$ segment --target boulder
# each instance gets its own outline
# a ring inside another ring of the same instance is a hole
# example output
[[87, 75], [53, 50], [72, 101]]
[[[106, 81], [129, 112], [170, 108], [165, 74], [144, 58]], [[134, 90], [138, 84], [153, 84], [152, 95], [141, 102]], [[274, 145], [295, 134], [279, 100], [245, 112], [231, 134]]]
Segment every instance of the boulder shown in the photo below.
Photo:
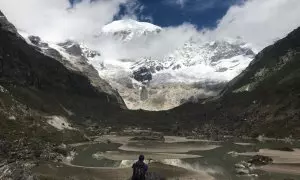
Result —
[[64, 156], [67, 156], [68, 154], [68, 150], [66, 145], [64, 144], [62, 144], [58, 146], [53, 149], [53, 151]]
[[40, 37], [38, 36], [29, 36], [28, 38], [32, 44], [33, 44], [40, 47], [48, 47], [48, 44], [43, 42], [42, 41]]
[[236, 169], [236, 173], [239, 175], [249, 175], [250, 171], [248, 169], [240, 168], [238, 169]]
[[271, 164], [273, 161], [273, 159], [269, 157], [265, 156], [257, 155], [253, 157], [251, 157], [253, 158], [249, 160], [248, 163], [251, 163], [253, 165], [259, 166]]
[[142, 67], [137, 70], [133, 72], [133, 78], [138, 81], [141, 82], [148, 82], [152, 80], [152, 77], [151, 70], [145, 67]]

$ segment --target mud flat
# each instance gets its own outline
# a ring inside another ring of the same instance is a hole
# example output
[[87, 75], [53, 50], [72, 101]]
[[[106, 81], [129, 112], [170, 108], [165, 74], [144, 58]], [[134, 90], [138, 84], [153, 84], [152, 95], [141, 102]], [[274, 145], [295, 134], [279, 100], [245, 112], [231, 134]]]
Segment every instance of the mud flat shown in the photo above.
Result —
[[222, 147], [218, 145], [214, 145], [196, 144], [179, 144], [171, 143], [167, 144], [161, 143], [162, 144], [157, 144], [154, 146], [148, 143], [149, 144], [144, 144], [142, 143], [138, 144], [134, 144], [128, 143], [130, 144], [123, 145], [120, 147], [119, 148], [120, 150], [127, 151], [143, 152], [162, 153], [166, 152], [169, 153], [186, 153], [192, 151], [203, 151], [212, 150], [220, 147]]
[[223, 141], [215, 141], [203, 139], [190, 139], [185, 137], [173, 136], [164, 136], [165, 140], [165, 143], [174, 143], [189, 142], [210, 142], [219, 143]]
[[100, 142], [104, 142], [108, 140], [115, 143], [123, 144], [127, 144], [134, 136], [126, 136], [110, 135], [102, 135], [104, 136], [100, 136], [100, 137], [95, 139], [94, 141]]
[[268, 149], [260, 149], [259, 152], [255, 152], [237, 153], [240, 155], [252, 156], [257, 155], [267, 156], [272, 158], [274, 164], [300, 164], [300, 149], [293, 149], [295, 150], [291, 152], [289, 151], [272, 150]]
[[272, 165], [268, 165], [260, 167], [258, 169], [269, 172], [279, 173], [290, 174], [296, 175], [300, 175], [300, 164], [295, 165], [281, 164], [270, 164]]
[[258, 169], [269, 172], [278, 173], [300, 175], [300, 149], [295, 149], [292, 152], [288, 151], [273, 150], [267, 149], [260, 149], [259, 152], [253, 152], [239, 153], [239, 155], [243, 155], [250, 156], [259, 155], [271, 157], [273, 159], [273, 163], [269, 165], [262, 166], [256, 168]]
[[73, 147], [77, 147], [85, 145], [89, 145], [103, 143], [107, 143], [108, 141], [113, 143], [122, 144], [123, 144], [123, 145], [128, 143], [133, 136], [125, 136], [109, 135], [105, 135], [96, 137], [95, 138], [93, 141], [79, 143], [69, 144], [69, 146]]
[[[101, 152], [99, 152], [95, 154], [92, 155], [95, 156], [99, 158], [104, 158], [117, 161], [128, 160], [136, 160], [139, 154], [138, 152], [127, 152], [111, 151], [107, 151], [103, 153]], [[199, 158], [203, 156], [188, 154], [181, 154], [163, 153], [144, 153], [144, 154], [147, 158], [148, 159], [156, 160], [167, 159], [182, 159], [195, 158]]]
[[252, 146], [256, 144], [252, 143], [247, 143], [237, 142], [233, 144], [244, 146]]
[[[40, 165], [34, 169], [34, 174], [46, 179], [49, 178], [55, 180], [64, 179], [67, 177], [73, 179], [87, 179], [108, 180], [127, 180], [131, 177], [132, 169], [130, 168], [109, 168], [81, 167], [71, 166], [63, 164], [51, 163], [40, 164]], [[162, 176], [167, 178], [169, 180], [200, 180], [198, 179], [205, 180], [213, 180], [213, 177], [204, 172], [198, 172], [186, 170], [186, 169], [168, 165], [166, 165], [159, 163], [151, 163], [149, 166], [150, 172], [154, 172]]]

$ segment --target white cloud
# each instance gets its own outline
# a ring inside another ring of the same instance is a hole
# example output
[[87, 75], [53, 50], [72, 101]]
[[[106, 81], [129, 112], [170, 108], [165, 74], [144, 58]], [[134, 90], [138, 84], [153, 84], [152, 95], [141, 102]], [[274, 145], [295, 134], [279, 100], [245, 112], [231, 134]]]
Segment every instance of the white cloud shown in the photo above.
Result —
[[18, 27], [18, 29], [28, 32], [28, 33], [40, 36], [44, 39], [52, 41], [59, 41], [68, 38], [79, 39], [83, 39], [96, 33], [96, 31], [100, 30], [103, 25], [112, 21], [114, 16], [119, 12], [119, 5], [126, 3], [131, 2], [136, 0], [110, 0], [98, 1], [91, 4], [86, 0], [76, 5], [75, 9], [66, 10], [70, 6], [68, 0], [0, 0], [0, 10], [7, 16], [10, 21]]
[[110, 38], [110, 36], [101, 36], [96, 39], [92, 39], [88, 40], [89, 46], [93, 47], [93, 48], [101, 50], [104, 59], [137, 59], [143, 57], [148, 57], [159, 58], [173, 51], [177, 48], [182, 46], [185, 42], [193, 36], [199, 33], [193, 25], [189, 24], [185, 24], [175, 27], [169, 27], [162, 30], [159, 34], [149, 37], [142, 36], [134, 38], [127, 42], [123, 43], [118, 39]]
[[216, 36], [220, 38], [225, 37], [234, 37], [241, 36], [245, 41], [256, 45], [261, 48], [273, 43], [276, 40], [285, 36], [294, 29], [300, 25], [300, 0], [247, 0], [244, 4], [240, 5], [236, 5], [231, 7], [223, 18], [219, 21], [218, 26], [213, 32], [214, 36]]
[[[146, 41], [137, 40], [125, 45], [115, 42], [107, 42], [111, 44], [101, 45], [101, 49], [114, 58], [136, 58], [142, 56], [146, 56], [159, 57], [174, 50], [175, 48], [180, 46], [191, 37], [196, 35], [201, 37], [204, 40], [211, 40], [240, 37], [246, 42], [250, 43], [259, 50], [273, 43], [274, 41], [284, 37], [290, 32], [300, 25], [300, 0], [245, 0], [242, 4], [240, 3], [229, 8], [228, 12], [220, 19], [216, 28], [212, 30], [202, 29], [204, 30], [197, 31], [193, 25], [186, 24], [176, 27], [172, 27], [166, 28], [166, 31], [160, 34], [160, 36], [154, 38], [150, 41], [144, 42]], [[184, 4], [186, 0], [184, 1], [177, 1], [175, 2]]]
[[300, 26], [300, 0], [227, 0], [229, 1], [211, 0], [165, 0], [168, 4], [177, 5], [187, 10], [190, 4], [196, 5], [194, 10], [200, 11], [217, 6], [236, 3], [236, 5], [231, 6], [227, 12], [219, 21], [216, 28], [213, 30], [202, 30], [207, 32], [207, 37], [213, 39], [222, 39], [228, 37], [235, 38], [240, 37], [245, 41], [251, 43], [257, 47], [257, 49], [261, 49], [271, 44], [275, 41], [286, 36], [290, 32], [294, 29]]
[[132, 19], [136, 20], [138, 19], [137, 15], [138, 15], [143, 11], [144, 7], [143, 5], [136, 0], [130, 0], [132, 1], [127, 0], [127, 3], [124, 4], [124, 11], [120, 18], [123, 19]]
[[188, 0], [175, 0], [175, 3], [181, 6], [181, 7], [185, 7], [184, 6], [187, 1]]
[[[79, 41], [90, 41], [102, 52], [104, 51], [114, 57], [123, 57], [134, 58], [143, 55], [160, 56], [175, 49], [176, 47], [181, 45], [192, 36], [197, 34], [204, 38], [220, 39], [226, 37], [242, 37], [244, 41], [249, 42], [261, 48], [273, 43], [276, 39], [284, 37], [288, 33], [300, 25], [300, 0], [245, 0], [245, 3], [232, 6], [219, 22], [216, 29], [212, 30], [207, 30], [206, 36], [202, 36], [202, 32], [197, 32], [194, 26], [185, 24], [177, 27], [170, 27], [158, 36], [149, 41], [135, 41], [125, 46], [119, 42], [111, 41], [96, 42], [91, 40], [94, 35], [99, 33], [103, 25], [112, 21], [114, 16], [118, 14], [120, 10], [120, 4], [126, 5], [127, 9], [122, 18], [147, 19], [151, 21], [151, 17], [143, 17], [140, 13], [144, 7], [136, 0], [108, 0], [96, 1], [91, 5], [87, 0], [77, 5], [75, 9], [69, 10], [65, 10], [69, 7], [68, 0], [0, 0], [0, 10], [20, 29], [26, 31], [30, 34], [37, 35], [48, 41], [61, 41], [72, 38]], [[192, 0], [165, 0], [183, 6]], [[239, 2], [243, 0], [229, 0], [227, 2]], [[206, 0], [194, 0], [194, 2], [199, 2], [204, 3]], [[208, 4], [212, 2], [220, 2], [220, 0], [210, 0]]]

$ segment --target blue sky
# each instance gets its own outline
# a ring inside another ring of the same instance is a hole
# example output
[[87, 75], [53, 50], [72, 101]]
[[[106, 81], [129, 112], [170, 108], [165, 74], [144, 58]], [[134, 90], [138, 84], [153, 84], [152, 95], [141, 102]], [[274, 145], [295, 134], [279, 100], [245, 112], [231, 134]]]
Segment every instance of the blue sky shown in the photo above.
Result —
[[168, 2], [160, 1], [142, 0], [145, 7], [142, 13], [146, 16], [151, 16], [153, 19], [153, 23], [162, 26], [175, 26], [187, 22], [197, 25], [200, 28], [204, 26], [207, 27], [211, 27], [216, 25], [216, 21], [222, 17], [226, 12], [230, 6], [218, 6], [210, 7], [206, 9], [198, 9], [198, 11], [196, 6], [201, 6], [201, 5], [205, 6], [205, 2], [198, 3], [195, 1], [192, 3], [183, 6], [179, 4], [171, 4]]
[[[197, 29], [208, 28], [212, 28], [216, 27], [217, 23], [226, 13], [231, 6], [242, 2], [242, 0], [138, 0], [133, 4], [126, 4], [125, 6], [121, 6], [121, 10], [119, 14], [114, 19], [120, 19], [124, 14], [133, 13], [137, 16], [139, 20], [143, 21], [147, 21], [162, 27], [177, 26], [184, 23], [188, 23], [196, 25]], [[82, 0], [69, 0], [72, 5], [75, 2], [79, 2]], [[96, 0], [90, 0], [93, 1], [98, 1]], [[134, 12], [131, 11], [134, 9]]]
[[176, 26], [181, 24], [185, 22], [188, 22], [195, 25], [200, 29], [204, 27], [215, 27], [218, 20], [222, 18], [230, 7], [232, 5], [237, 2], [234, 0], [180, 0], [140, 0], [140, 2], [144, 7], [141, 13], [144, 16], [148, 17], [152, 17], [153, 23], [159, 25], [163, 27], [168, 26]]

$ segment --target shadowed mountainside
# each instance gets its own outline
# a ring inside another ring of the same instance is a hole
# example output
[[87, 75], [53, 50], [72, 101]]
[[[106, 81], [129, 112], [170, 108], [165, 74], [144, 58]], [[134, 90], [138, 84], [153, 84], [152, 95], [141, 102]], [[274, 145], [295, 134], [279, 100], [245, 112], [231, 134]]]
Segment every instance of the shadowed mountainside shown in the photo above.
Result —
[[123, 101], [117, 92], [110, 87], [108, 83], [96, 76], [91, 76], [91, 79], [82, 73], [67, 68], [60, 62], [54, 58], [44, 54], [37, 48], [28, 44], [17, 32], [16, 28], [8, 22], [5, 16], [0, 11], [0, 162], [1, 166], [0, 171], [0, 179], [5, 178], [17, 179], [28, 176], [25, 162], [29, 162], [34, 165], [37, 160], [55, 160], [62, 155], [66, 156], [69, 150], [56, 147], [62, 143], [67, 143], [87, 141], [88, 139], [85, 134], [89, 132], [84, 128], [95, 122], [103, 122], [111, 114], [121, 111], [126, 108]]
[[[79, 121], [85, 119], [93, 121], [99, 121], [108, 113], [119, 111], [120, 107], [125, 108], [125, 104], [117, 92], [110, 87], [108, 83], [98, 77], [94, 77], [91, 80], [81, 73], [77, 71], [72, 71], [68, 69], [57, 60], [40, 52], [36, 47], [28, 45], [22, 37], [17, 32], [14, 26], [8, 22], [4, 16], [0, 16], [0, 77], [1, 85], [6, 89], [19, 101], [25, 104], [29, 107], [47, 114], [52, 115], [70, 116], [71, 118]], [[97, 83], [94, 82], [97, 78]]]

